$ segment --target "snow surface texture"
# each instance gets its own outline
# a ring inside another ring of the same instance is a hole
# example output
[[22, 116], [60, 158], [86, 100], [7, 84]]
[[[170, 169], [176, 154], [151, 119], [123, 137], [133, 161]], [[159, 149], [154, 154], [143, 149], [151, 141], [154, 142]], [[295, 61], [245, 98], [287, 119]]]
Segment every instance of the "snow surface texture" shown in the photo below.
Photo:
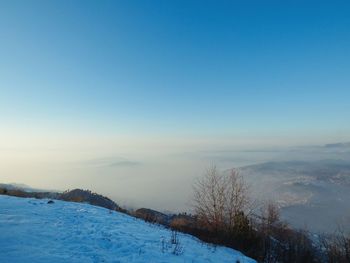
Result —
[[216, 246], [208, 245], [189, 235], [178, 234], [178, 244], [173, 244], [171, 231], [160, 226], [150, 224], [143, 221], [118, 212], [112, 212], [106, 209], [85, 204], [60, 201], [55, 200], [53, 204], [48, 204], [47, 200], [29, 199], [5, 196], [0, 196], [0, 262], [7, 263], [72, 262], [86, 263], [91, 262], [174, 262], [232, 262], [249, 263], [255, 261], [232, 249]]

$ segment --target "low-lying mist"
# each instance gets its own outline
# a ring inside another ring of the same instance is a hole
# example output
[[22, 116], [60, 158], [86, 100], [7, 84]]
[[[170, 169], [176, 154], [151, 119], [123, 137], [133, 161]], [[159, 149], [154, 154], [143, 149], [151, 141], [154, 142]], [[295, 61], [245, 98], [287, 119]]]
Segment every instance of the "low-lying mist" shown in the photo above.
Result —
[[[350, 203], [350, 196], [346, 195], [329, 197], [329, 192], [337, 192], [340, 186], [333, 179], [343, 175], [345, 182], [349, 182], [349, 176], [350, 166], [344, 170], [344, 165], [350, 164], [350, 146], [346, 144], [337, 144], [326, 146], [271, 148], [255, 150], [222, 150], [218, 151], [210, 150], [203, 150], [178, 152], [146, 151], [142, 153], [131, 153], [113, 152], [93, 154], [89, 151], [75, 151], [67, 152], [58, 150], [29, 152], [9, 152], [1, 158], [1, 182], [6, 183], [23, 183], [35, 188], [58, 190], [64, 190], [76, 188], [89, 189], [107, 196], [116, 201], [119, 205], [129, 208], [135, 208], [146, 207], [162, 211], [178, 212], [191, 210], [192, 185], [196, 178], [202, 175], [207, 167], [214, 164], [224, 172], [232, 168], [240, 168], [247, 181], [251, 186], [252, 196], [260, 200], [272, 198], [279, 201], [287, 219], [295, 221], [296, 225], [301, 226], [311, 221], [314, 215], [327, 212], [327, 207], [322, 203], [332, 206], [324, 195], [328, 195], [328, 200], [349, 199], [339, 202], [339, 209], [331, 214], [337, 214], [340, 210], [344, 210], [344, 204]], [[346, 193], [344, 187], [350, 191], [350, 184], [342, 183], [342, 191]], [[315, 203], [321, 203], [320, 208], [315, 207]], [[333, 201], [334, 206], [338, 206], [338, 201]], [[328, 224], [330, 220], [324, 219], [323, 221]], [[319, 178], [324, 173], [324, 179]], [[304, 204], [309, 204], [309, 210]], [[323, 230], [321, 225], [317, 230]], [[305, 220], [301, 214], [305, 214]]]

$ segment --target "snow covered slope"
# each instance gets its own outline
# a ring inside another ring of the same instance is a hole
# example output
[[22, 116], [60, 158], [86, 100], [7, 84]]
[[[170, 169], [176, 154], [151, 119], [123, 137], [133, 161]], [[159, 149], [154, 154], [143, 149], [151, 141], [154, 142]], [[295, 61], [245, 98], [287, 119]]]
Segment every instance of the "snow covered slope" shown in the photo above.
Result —
[[87, 263], [92, 262], [213, 262], [237, 262], [246, 263], [255, 261], [246, 257], [239, 252], [228, 248], [211, 246], [200, 242], [190, 235], [178, 234], [179, 241], [177, 246], [171, 242], [171, 231], [159, 226], [149, 224], [141, 220], [116, 212], [111, 212], [106, 209], [85, 204], [60, 201], [55, 200], [53, 204], [48, 204], [46, 200], [29, 199], [5, 196], [0, 196], [0, 262], [6, 263], [71, 262]]

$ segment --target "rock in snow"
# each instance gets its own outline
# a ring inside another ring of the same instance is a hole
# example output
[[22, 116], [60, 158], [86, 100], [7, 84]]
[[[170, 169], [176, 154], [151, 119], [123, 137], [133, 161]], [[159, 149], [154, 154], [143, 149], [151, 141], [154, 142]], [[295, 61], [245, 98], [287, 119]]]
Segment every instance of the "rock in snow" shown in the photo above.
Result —
[[53, 204], [47, 204], [47, 200], [21, 198], [6, 196], [0, 196], [0, 262], [23, 263], [52, 263], [67, 262], [72, 263], [77, 262], [81, 263], [96, 262], [185, 262], [230, 262], [251, 263], [256, 262], [233, 249], [206, 244], [189, 235], [179, 233], [177, 237], [177, 244], [174, 244], [171, 231], [160, 226], [150, 224], [143, 221], [115, 211], [111, 212], [107, 209], [86, 204], [57, 201]]

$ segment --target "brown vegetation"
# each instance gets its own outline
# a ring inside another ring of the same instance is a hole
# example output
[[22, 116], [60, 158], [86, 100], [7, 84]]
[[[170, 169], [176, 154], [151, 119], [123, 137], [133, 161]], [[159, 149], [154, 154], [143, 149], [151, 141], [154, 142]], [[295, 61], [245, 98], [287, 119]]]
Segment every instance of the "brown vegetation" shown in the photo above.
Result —
[[154, 210], [145, 208], [139, 208], [141, 209], [137, 209], [132, 215], [138, 218], [140, 218], [148, 222], [161, 224], [163, 225], [167, 225], [168, 221], [168, 216], [164, 214]]
[[349, 263], [350, 261], [350, 234], [346, 234], [342, 229], [341, 226], [335, 235], [328, 236], [330, 235], [324, 235], [320, 238], [320, 242], [321, 248], [325, 253], [327, 260], [327, 262], [332, 263]]

